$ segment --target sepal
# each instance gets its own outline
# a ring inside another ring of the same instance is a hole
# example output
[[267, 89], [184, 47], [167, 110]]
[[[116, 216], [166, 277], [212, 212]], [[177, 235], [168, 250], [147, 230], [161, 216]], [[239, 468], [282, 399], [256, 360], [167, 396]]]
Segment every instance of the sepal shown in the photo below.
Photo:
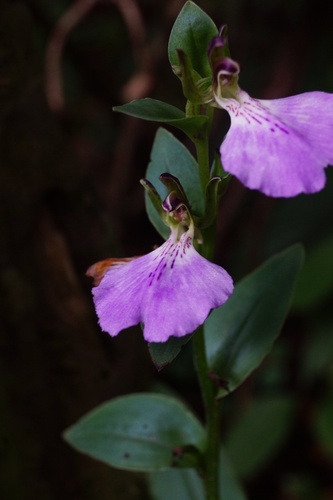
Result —
[[224, 57], [230, 57], [230, 53], [228, 41], [228, 29], [226, 24], [220, 28], [218, 36], [215, 36], [211, 41], [208, 48], [208, 58], [212, 69], [220, 58]]
[[219, 197], [219, 186], [221, 182], [221, 177], [215, 177], [211, 179], [207, 185], [205, 196], [205, 212], [202, 218], [195, 219], [195, 223], [197, 227], [201, 229], [205, 229], [212, 225], [216, 217], [218, 205]]
[[158, 213], [158, 214], [163, 222], [167, 225], [167, 215], [164, 209], [163, 208], [163, 203], [161, 198], [154, 186], [146, 179], [145, 180], [144, 178], [140, 180], [141, 185], [143, 186], [147, 193], [154, 207]]
[[240, 65], [230, 57], [230, 53], [228, 45], [227, 34], [227, 29], [225, 25], [220, 29], [220, 34], [212, 39], [209, 45], [208, 52], [208, 58], [213, 74], [213, 87], [215, 96], [219, 98], [233, 98], [237, 99], [237, 91], [239, 90], [238, 83], [238, 76], [240, 72]]
[[[161, 174], [159, 178], [162, 183], [166, 186], [169, 192], [170, 193], [174, 191], [179, 200], [180, 200], [189, 208], [190, 205], [184, 190], [178, 178], [169, 173], [165, 173]], [[173, 211], [175, 208], [174, 206]]]

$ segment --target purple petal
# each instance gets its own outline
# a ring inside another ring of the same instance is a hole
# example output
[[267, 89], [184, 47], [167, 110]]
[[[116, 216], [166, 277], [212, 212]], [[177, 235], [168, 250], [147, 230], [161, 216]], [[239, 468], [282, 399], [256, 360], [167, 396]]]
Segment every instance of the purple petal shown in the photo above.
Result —
[[205, 321], [211, 309], [218, 307], [226, 301], [233, 291], [232, 279], [224, 269], [210, 262], [204, 258], [194, 249], [192, 239], [185, 232], [178, 243], [174, 243], [171, 238], [160, 247], [147, 255], [136, 259], [118, 268], [110, 268], [105, 275], [99, 286], [93, 289], [94, 301], [101, 328], [113, 336], [117, 335], [121, 330], [141, 322], [144, 323], [144, 338], [149, 342], [164, 342], [171, 336], [180, 337], [192, 332]]
[[281, 197], [291, 197], [301, 193], [312, 193], [320, 190], [324, 187], [326, 179], [324, 168], [333, 162], [333, 94], [321, 92], [311, 92], [282, 99], [270, 100], [261, 100], [253, 99], [245, 92], [240, 90], [238, 95], [240, 102], [233, 99], [216, 98], [217, 102], [230, 114], [231, 126], [220, 150], [222, 162], [225, 170], [236, 176], [243, 184], [252, 189], [257, 189], [270, 196]]

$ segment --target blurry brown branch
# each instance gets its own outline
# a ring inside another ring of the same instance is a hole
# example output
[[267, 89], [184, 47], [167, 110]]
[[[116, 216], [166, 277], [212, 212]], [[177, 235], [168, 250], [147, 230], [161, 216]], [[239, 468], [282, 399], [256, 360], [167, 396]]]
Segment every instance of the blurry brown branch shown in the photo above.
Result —
[[[62, 55], [67, 38], [73, 30], [92, 9], [92, 8], [103, 0], [77, 0], [60, 18], [55, 27], [51, 35], [46, 49], [45, 64], [45, 81], [44, 81], [46, 97], [50, 107], [53, 111], [58, 112], [64, 108], [64, 99], [62, 79], [61, 63]], [[146, 36], [143, 18], [137, 6], [135, 0], [109, 0], [109, 3], [115, 5], [121, 14], [127, 27], [132, 46], [133, 54], [139, 68], [138, 72], [133, 76], [123, 89], [122, 93], [124, 100], [129, 100], [146, 95], [153, 83], [153, 79], [151, 74], [152, 66], [150, 53], [146, 44]]]
[[153, 84], [152, 67], [152, 60], [150, 51], [146, 43], [146, 32], [142, 16], [135, 1], [133, 0], [110, 0], [110, 2], [115, 4], [122, 15], [130, 37], [132, 46], [133, 54], [139, 68], [137, 72], [125, 85], [122, 90], [122, 97], [125, 102], [142, 97], [148, 94]]
[[61, 71], [61, 60], [62, 54], [67, 37], [75, 27], [84, 17], [100, 0], [77, 0], [61, 17], [55, 27], [50, 37], [46, 51], [45, 66], [45, 91], [47, 100], [50, 107], [53, 111], [61, 111], [64, 106], [64, 101]]

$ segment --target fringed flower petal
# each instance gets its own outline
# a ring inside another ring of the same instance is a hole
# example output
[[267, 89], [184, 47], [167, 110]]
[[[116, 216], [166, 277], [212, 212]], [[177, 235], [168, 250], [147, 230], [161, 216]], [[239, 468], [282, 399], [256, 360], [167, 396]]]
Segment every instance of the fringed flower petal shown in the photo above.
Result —
[[233, 291], [233, 283], [231, 278], [225, 270], [202, 257], [194, 248], [190, 231], [185, 231], [177, 242], [172, 235], [162, 246], [147, 255], [135, 259], [124, 265], [108, 269], [98, 287], [93, 288], [94, 301], [101, 328], [112, 336], [117, 335], [121, 330], [140, 323], [144, 323], [144, 338], [149, 342], [166, 342], [170, 336], [180, 337], [192, 332], [205, 321], [211, 309], [218, 307], [226, 301]]

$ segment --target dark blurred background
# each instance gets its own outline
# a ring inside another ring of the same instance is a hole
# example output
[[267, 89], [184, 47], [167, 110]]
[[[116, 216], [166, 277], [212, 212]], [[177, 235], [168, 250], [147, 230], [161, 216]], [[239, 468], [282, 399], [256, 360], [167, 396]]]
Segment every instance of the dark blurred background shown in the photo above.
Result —
[[[144, 176], [158, 125], [113, 113], [112, 107], [136, 98], [150, 96], [184, 108], [180, 84], [172, 72], [166, 55], [169, 32], [185, 1], [108, 0], [0, 0], [0, 181], [1, 191], [0, 230], [1, 288], [0, 347], [0, 498], [6, 500], [37, 500], [149, 499], [145, 476], [111, 469], [72, 450], [60, 437], [63, 430], [101, 402], [129, 392], [159, 390], [169, 385], [201, 414], [189, 345], [175, 363], [158, 374], [153, 366], [138, 326], [112, 339], [98, 329], [86, 269], [96, 261], [112, 256], [128, 256], [146, 253], [162, 241], [147, 220], [140, 178]], [[228, 270], [237, 282], [269, 256], [296, 241], [303, 242], [308, 256], [290, 315], [271, 355], [240, 389], [225, 400], [222, 436], [250, 499], [333, 499], [333, 234], [333, 172], [327, 169], [327, 186], [321, 193], [289, 200], [274, 200], [247, 190], [234, 179], [222, 203], [217, 232], [216, 261]], [[228, 23], [232, 55], [242, 66], [240, 85], [254, 97], [276, 98], [311, 90], [333, 91], [333, 18], [331, 5], [321, 0], [210, 0], [197, 2], [218, 24]], [[288, 411], [269, 419], [259, 410], [263, 397], [267, 403], [277, 397], [285, 398]], [[213, 128], [212, 151], [228, 128], [228, 116], [218, 111]], [[264, 433], [276, 438], [253, 463], [251, 458]], [[181, 132], [175, 134], [190, 147]], [[241, 452], [236, 450], [241, 435]]]

